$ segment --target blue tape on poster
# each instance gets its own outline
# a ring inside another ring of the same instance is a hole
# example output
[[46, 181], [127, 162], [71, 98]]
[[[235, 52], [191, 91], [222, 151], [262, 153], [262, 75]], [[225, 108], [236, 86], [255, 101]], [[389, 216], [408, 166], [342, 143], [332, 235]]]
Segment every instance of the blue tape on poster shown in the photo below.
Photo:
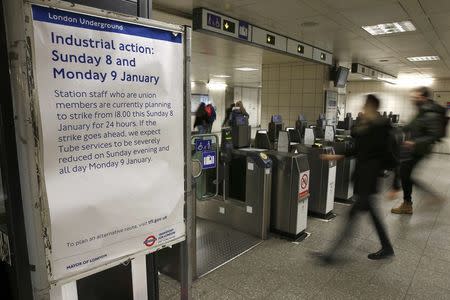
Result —
[[[182, 34], [175, 34], [170, 31], [123, 22], [97, 17], [56, 9], [34, 5], [32, 6], [33, 18], [35, 21], [39, 21], [75, 27], [102, 31], [120, 33], [128, 35], [132, 35], [177, 43], [182, 43]], [[91, 41], [86, 39], [81, 42], [88, 47]], [[74, 31], [74, 37], [76, 37], [76, 31]]]

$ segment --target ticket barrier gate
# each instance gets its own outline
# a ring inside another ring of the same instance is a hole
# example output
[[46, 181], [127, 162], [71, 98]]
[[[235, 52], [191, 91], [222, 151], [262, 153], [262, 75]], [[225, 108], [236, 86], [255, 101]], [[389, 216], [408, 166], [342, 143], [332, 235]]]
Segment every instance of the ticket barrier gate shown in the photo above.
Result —
[[323, 139], [318, 139], [315, 141], [334, 148], [336, 154], [343, 155], [345, 159], [338, 160], [336, 163], [336, 184], [335, 197], [338, 202], [351, 203], [353, 195], [353, 189], [352, 176], [356, 163], [354, 144], [353, 139], [349, 136], [336, 136], [334, 127], [327, 125], [325, 129], [325, 134]]
[[[306, 237], [307, 217], [308, 212], [309, 180], [310, 173], [307, 155], [301, 154], [296, 154], [287, 152], [275, 151], [268, 151], [267, 154], [273, 162], [272, 173], [271, 207], [270, 220], [270, 231], [292, 239], [298, 240]], [[262, 149], [270, 147], [270, 141], [266, 131], [258, 131], [255, 137], [255, 147]], [[281, 147], [283, 139], [280, 131], [278, 147]]]
[[356, 165], [356, 161], [354, 143], [352, 137], [344, 137], [336, 136], [335, 141], [328, 145], [334, 148], [336, 154], [343, 155], [345, 156], [345, 158], [337, 161], [336, 168], [336, 181], [335, 200], [339, 202], [350, 203], [353, 201], [353, 187], [352, 176]]
[[[193, 279], [203, 276], [257, 245], [267, 238], [269, 227], [269, 222], [271, 175], [271, 160], [262, 153], [240, 149], [232, 149], [233, 140], [230, 127], [222, 136], [222, 140], [226, 140], [226, 145], [230, 145], [229, 151], [219, 150], [217, 135], [200, 135], [192, 137], [192, 156], [203, 168], [201, 175], [193, 180], [195, 182], [194, 191], [196, 198], [194, 209], [196, 216], [193, 230], [195, 255], [191, 256], [192, 273]], [[179, 245], [158, 251], [158, 265], [161, 272], [179, 280]], [[207, 164], [212, 163], [208, 151], [216, 152], [216, 167], [209, 169], [205, 169], [205, 158]], [[207, 153], [201, 149], [200, 145], [207, 145]], [[242, 143], [238, 139], [234, 139], [234, 143]], [[220, 192], [216, 189], [220, 188]]]
[[[228, 225], [235, 229], [266, 240], [269, 227], [271, 183], [272, 173], [272, 162], [268, 156], [263, 152], [247, 147], [251, 144], [249, 137], [245, 144], [239, 137], [233, 137], [237, 134], [247, 136], [251, 127], [240, 127], [239, 129], [233, 128], [222, 128], [222, 144], [220, 153], [219, 196], [214, 198], [207, 202], [198, 203], [197, 208], [197, 216], [209, 220], [214, 220], [222, 224]], [[239, 144], [242, 148], [236, 148], [236, 140], [241, 140]]]
[[298, 145], [295, 150], [299, 152], [307, 155], [310, 168], [310, 194], [308, 208], [310, 215], [319, 217], [325, 219], [329, 219], [334, 217], [333, 211], [334, 207], [335, 188], [336, 178], [336, 161], [325, 161], [320, 159], [320, 155], [325, 154], [334, 154], [334, 149], [331, 147], [316, 143], [312, 145]]
[[281, 115], [272, 115], [271, 120], [271, 121], [269, 124], [269, 129], [268, 133], [270, 142], [273, 144], [274, 144], [277, 142], [278, 138], [278, 134], [283, 128], [283, 124]]

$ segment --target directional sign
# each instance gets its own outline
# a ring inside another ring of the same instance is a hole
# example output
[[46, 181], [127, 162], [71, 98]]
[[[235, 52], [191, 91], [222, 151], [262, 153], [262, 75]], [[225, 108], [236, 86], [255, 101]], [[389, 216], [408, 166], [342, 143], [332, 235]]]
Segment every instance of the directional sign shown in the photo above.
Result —
[[205, 169], [211, 169], [216, 168], [216, 152], [214, 151], [203, 151], [202, 154], [202, 168]]
[[240, 39], [249, 40], [249, 25], [248, 23], [243, 21], [239, 21], [239, 30], [238, 35]]
[[235, 23], [231, 21], [224, 19], [223, 26], [223, 30], [227, 31], [231, 33], [235, 33]]
[[211, 148], [211, 140], [206, 140], [196, 139], [195, 142], [195, 150], [199, 152], [202, 152], [206, 150], [210, 150]]
[[229, 16], [200, 7], [193, 9], [193, 31], [203, 31], [212, 32], [228, 38], [233, 38], [239, 41], [258, 45], [269, 49], [273, 49], [287, 53], [291, 55], [303, 57], [323, 64], [332, 65], [333, 59], [332, 53], [326, 51], [287, 37], [280, 33], [276, 33], [251, 24], [243, 20], [240, 20]]
[[207, 24], [212, 27], [219, 29], [221, 28], [221, 17], [217, 15], [210, 13], [208, 13], [207, 16]]

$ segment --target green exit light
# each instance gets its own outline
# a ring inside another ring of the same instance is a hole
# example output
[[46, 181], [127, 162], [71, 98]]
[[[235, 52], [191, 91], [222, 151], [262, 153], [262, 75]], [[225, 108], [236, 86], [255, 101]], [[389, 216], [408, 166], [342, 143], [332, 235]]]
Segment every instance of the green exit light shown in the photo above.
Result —
[[268, 44], [275, 45], [275, 36], [273, 35], [267, 34], [266, 39], [266, 43]]

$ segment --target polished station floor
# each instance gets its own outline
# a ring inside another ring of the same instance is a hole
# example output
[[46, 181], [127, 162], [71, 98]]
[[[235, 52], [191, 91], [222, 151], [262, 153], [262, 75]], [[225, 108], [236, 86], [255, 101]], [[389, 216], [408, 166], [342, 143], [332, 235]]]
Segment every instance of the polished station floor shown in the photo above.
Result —
[[[398, 204], [400, 200], [393, 201], [385, 200], [381, 194], [379, 204], [397, 255], [392, 259], [381, 261], [371, 261], [366, 258], [368, 253], [378, 250], [379, 244], [368, 215], [362, 215], [352, 238], [341, 254], [342, 258], [337, 264], [330, 266], [323, 266], [310, 256], [310, 252], [324, 250], [336, 237], [350, 207], [336, 203], [335, 210], [337, 217], [329, 222], [325, 222], [310, 218], [307, 231], [312, 234], [299, 244], [280, 239], [274, 236], [231, 262], [199, 279], [194, 284], [193, 299], [385, 299], [450, 299], [450, 155], [434, 155], [423, 163], [414, 175], [421, 188], [416, 188], [413, 197], [415, 213], [411, 216], [390, 214], [391, 207]], [[160, 281], [160, 299], [179, 299], [179, 284], [161, 274]]]

